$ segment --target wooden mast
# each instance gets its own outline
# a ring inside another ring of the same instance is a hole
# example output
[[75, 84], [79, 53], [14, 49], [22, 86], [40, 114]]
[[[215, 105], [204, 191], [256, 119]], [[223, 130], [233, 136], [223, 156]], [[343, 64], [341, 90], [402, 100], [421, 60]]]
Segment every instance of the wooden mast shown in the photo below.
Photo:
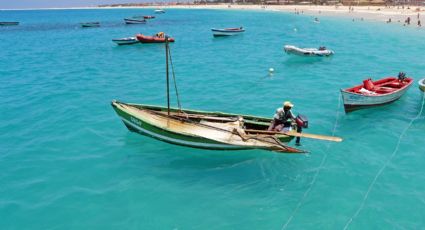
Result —
[[169, 45], [168, 36], [165, 36], [165, 40], [166, 62], [166, 81], [167, 87], [166, 85], [167, 95], [167, 113], [169, 117], [170, 115], [170, 104], [169, 87], [169, 66], [168, 62], [169, 56]]

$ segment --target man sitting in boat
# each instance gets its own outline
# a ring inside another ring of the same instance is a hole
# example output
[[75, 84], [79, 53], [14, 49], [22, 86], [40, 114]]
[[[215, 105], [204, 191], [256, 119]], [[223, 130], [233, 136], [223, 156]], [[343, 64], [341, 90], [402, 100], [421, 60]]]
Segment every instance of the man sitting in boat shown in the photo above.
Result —
[[164, 38], [164, 32], [160, 32], [156, 34], [156, 37], [160, 38]]
[[283, 103], [283, 107], [277, 109], [272, 121], [268, 129], [268, 131], [275, 131], [279, 132], [285, 130], [285, 128], [290, 128], [293, 121], [295, 121], [295, 117], [292, 112], [291, 110], [293, 106], [293, 104], [289, 101], [287, 101]]

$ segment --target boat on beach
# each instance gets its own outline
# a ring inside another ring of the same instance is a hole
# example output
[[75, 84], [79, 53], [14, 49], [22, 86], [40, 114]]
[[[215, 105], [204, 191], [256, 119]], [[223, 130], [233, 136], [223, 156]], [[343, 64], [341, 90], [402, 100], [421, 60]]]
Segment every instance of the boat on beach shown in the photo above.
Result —
[[284, 47], [284, 51], [289, 54], [293, 54], [301, 56], [320, 56], [318, 57], [325, 56], [329, 56], [334, 54], [335, 53], [331, 50], [329, 50], [325, 47], [313, 48], [301, 48], [291, 45], [285, 45]]
[[238, 28], [225, 28], [221, 29], [213, 28], [211, 30], [213, 34], [213, 36], [231, 36], [243, 33], [245, 31], [242, 26]]
[[139, 19], [129, 18], [125, 18], [125, 20], [124, 18], [125, 24], [145, 24], [147, 21], [144, 19]]
[[[141, 42], [142, 43], [165, 43], [166, 41], [166, 36], [164, 36], [160, 37], [155, 35], [153, 36], [148, 36], [141, 34], [137, 34], [136, 36], [137, 40]], [[173, 42], [175, 41], [174, 38], [169, 37], [168, 40], [168, 42]]]
[[128, 38], [124, 38], [112, 39], [112, 41], [118, 45], [128, 45], [132, 44], [139, 43], [139, 42], [136, 37], [126, 37]]
[[342, 99], [343, 97], [344, 108], [346, 112], [354, 111], [359, 109], [383, 105], [391, 103], [399, 99], [408, 89], [412, 85], [413, 79], [409, 77], [405, 77], [404, 73], [400, 73], [398, 77], [387, 77], [373, 82], [370, 78], [363, 81], [363, 84], [359, 85], [349, 88], [345, 89], [341, 89]]
[[81, 27], [85, 28], [94, 27], [100, 27], [100, 22], [83, 22], [85, 23], [80, 23]]
[[[111, 104], [113, 108], [125, 125], [131, 131], [136, 132], [168, 143], [190, 147], [214, 150], [234, 150], [261, 149], [284, 153], [305, 153], [306, 151], [286, 145], [295, 137], [307, 137], [325, 140], [336, 141], [343, 141], [339, 138], [310, 134], [306, 134], [290, 130], [284, 132], [267, 131], [272, 119], [256, 116], [218, 112], [211, 112], [183, 109], [181, 107], [176, 85], [175, 84], [178, 108], [174, 108], [170, 107], [169, 83], [169, 65], [170, 53], [168, 40], [165, 36], [166, 65], [167, 99], [167, 106], [160, 106], [141, 104], [126, 103], [113, 100]], [[308, 122], [304, 117], [298, 116], [295, 124], [292, 124], [296, 131], [299, 127], [307, 128]], [[173, 77], [175, 79], [173, 66], [171, 61]]]
[[419, 83], [419, 89], [423, 92], [425, 92], [425, 78], [420, 80], [419, 79], [418, 85]]
[[19, 25], [19, 22], [0, 22], [0, 26], [14, 26]]

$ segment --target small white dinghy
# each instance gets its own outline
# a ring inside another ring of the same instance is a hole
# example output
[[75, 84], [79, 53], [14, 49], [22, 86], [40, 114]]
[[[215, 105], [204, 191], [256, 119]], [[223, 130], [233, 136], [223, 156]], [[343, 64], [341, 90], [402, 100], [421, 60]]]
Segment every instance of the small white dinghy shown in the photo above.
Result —
[[242, 27], [238, 27], [240, 28], [225, 28], [221, 29], [213, 28], [211, 30], [213, 34], [213, 36], [217, 37], [218, 36], [231, 36], [243, 33], [246, 30]]
[[419, 79], [418, 85], [419, 83], [419, 89], [423, 92], [425, 92], [425, 78], [420, 80]]
[[129, 37], [125, 38], [113, 39], [111, 40], [118, 45], [127, 45], [134, 44], [139, 42], [136, 37]]
[[293, 54], [301, 56], [329, 56], [334, 54], [335, 53], [331, 50], [326, 49], [326, 47], [319, 47], [318, 49], [314, 48], [301, 48], [291, 45], [285, 45], [284, 47], [284, 51], [289, 54]]
[[166, 12], [162, 9], [156, 9], [155, 8], [154, 13], [158, 14], [162, 14]]

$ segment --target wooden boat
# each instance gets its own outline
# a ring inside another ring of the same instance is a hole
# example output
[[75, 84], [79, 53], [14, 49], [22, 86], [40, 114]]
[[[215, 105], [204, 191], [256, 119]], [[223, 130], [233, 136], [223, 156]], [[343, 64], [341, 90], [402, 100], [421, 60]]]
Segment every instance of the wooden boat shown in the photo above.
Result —
[[157, 14], [162, 14], [166, 12], [162, 9], [157, 9], [153, 11]]
[[86, 22], [84, 23], [80, 23], [81, 27], [85, 28], [92, 27], [100, 27], [100, 22]]
[[0, 22], [0, 26], [14, 26], [19, 25], [19, 22]]
[[320, 56], [318, 57], [325, 56], [329, 56], [334, 54], [335, 53], [331, 50], [326, 49], [326, 47], [319, 47], [319, 49], [313, 48], [301, 48], [291, 45], [285, 45], [284, 47], [284, 51], [289, 54], [293, 54], [301, 56]]
[[125, 18], [124, 20], [126, 24], [145, 24], [146, 22], [146, 20], [142, 19], [137, 19]]
[[358, 85], [347, 89], [341, 89], [342, 99], [343, 97], [344, 107], [346, 112], [350, 112], [358, 109], [382, 105], [390, 103], [395, 101], [401, 97], [408, 89], [412, 85], [413, 79], [405, 76], [401, 72], [398, 77], [388, 77], [375, 81], [368, 79], [364, 80], [362, 85]]
[[[162, 37], [159, 37], [155, 35], [153, 36], [146, 36], [142, 34], [137, 34], [136, 36], [137, 40], [138, 40], [143, 43], [165, 43], [166, 39], [166, 36]], [[168, 38], [169, 43], [170, 42], [174, 42], [175, 41], [174, 38]]]
[[139, 43], [139, 42], [136, 37], [128, 37], [126, 38], [112, 39], [112, 41], [118, 45], [128, 45], [132, 44]]
[[[262, 117], [218, 112], [210, 112], [181, 109], [176, 86], [176, 92], [179, 108], [170, 108], [169, 83], [169, 67], [168, 62], [170, 53], [168, 39], [166, 39], [166, 47], [167, 107], [138, 104], [125, 103], [114, 100], [111, 102], [113, 108], [129, 130], [173, 144], [191, 147], [215, 150], [229, 150], [262, 149], [286, 153], [303, 153], [306, 151], [291, 147], [286, 144], [295, 137], [305, 137], [318, 138], [335, 141], [341, 141], [340, 138], [298, 133], [291, 131], [285, 133], [266, 131], [272, 119]], [[299, 117], [296, 125], [307, 127], [308, 122]]]
[[425, 92], [425, 78], [423, 79], [422, 79], [418, 82], [419, 86], [419, 89], [423, 92]]
[[246, 31], [242, 28], [244, 27], [239, 27], [241, 28], [226, 28], [220, 29], [212, 28], [211, 30], [213, 34], [213, 36], [231, 36], [243, 33]]

